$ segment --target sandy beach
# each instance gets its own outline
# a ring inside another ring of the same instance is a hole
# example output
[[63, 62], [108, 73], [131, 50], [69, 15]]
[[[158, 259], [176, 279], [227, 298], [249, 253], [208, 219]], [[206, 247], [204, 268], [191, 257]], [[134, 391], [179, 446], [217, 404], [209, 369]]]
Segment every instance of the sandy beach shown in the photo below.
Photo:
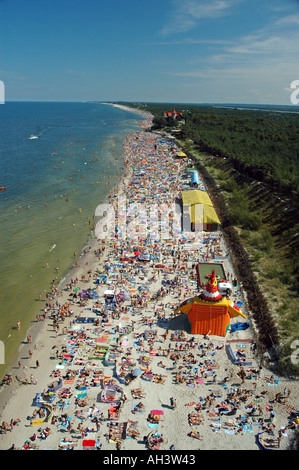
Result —
[[[31, 449], [68, 450], [99, 449], [107, 451], [123, 450], [130, 451], [150, 449], [195, 451], [200, 450], [259, 450], [258, 435], [269, 448], [284, 450], [289, 448], [297, 424], [291, 412], [299, 408], [298, 382], [276, 375], [263, 364], [255, 345], [255, 334], [242, 286], [235, 284], [230, 295], [246, 316], [232, 318], [226, 337], [207, 335], [192, 335], [186, 314], [174, 312], [182, 302], [198, 294], [195, 266], [197, 262], [222, 264], [227, 280], [234, 281], [236, 274], [222, 232], [199, 232], [192, 238], [180, 233], [180, 214], [172, 213], [172, 223], [164, 229], [168, 236], [157, 238], [160, 220], [151, 208], [171, 207], [187, 180], [182, 178], [189, 161], [176, 158], [178, 149], [169, 137], [145, 131], [152, 118], [141, 121], [140, 131], [126, 138], [123, 145], [125, 174], [108, 198], [116, 216], [114, 225], [108, 226], [107, 238], [97, 239], [99, 227], [93, 232], [82, 254], [74, 256], [77, 266], [40, 304], [37, 325], [29, 334], [25, 332], [18, 359], [0, 393], [0, 426], [0, 449]], [[239, 357], [239, 365], [233, 361]]]

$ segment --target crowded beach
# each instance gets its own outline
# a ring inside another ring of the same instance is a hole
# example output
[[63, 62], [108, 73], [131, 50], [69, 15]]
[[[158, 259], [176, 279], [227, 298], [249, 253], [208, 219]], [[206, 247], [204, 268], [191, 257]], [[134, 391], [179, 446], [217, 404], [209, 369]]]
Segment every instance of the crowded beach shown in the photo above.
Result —
[[[0, 448], [20, 450], [173, 450], [229, 450], [288, 449], [298, 425], [298, 383], [273, 374], [259, 353], [253, 321], [221, 230], [182, 231], [180, 205], [183, 190], [191, 190], [192, 162], [185, 156], [180, 156], [180, 150], [169, 135], [146, 131], [152, 119], [149, 115], [141, 123], [139, 131], [124, 140], [124, 174], [107, 199], [114, 218], [99, 219], [81, 256], [74, 253], [75, 269], [58, 285], [53, 284], [46, 299], [39, 300], [38, 335], [25, 334], [18, 362], [4, 378], [1, 391]], [[200, 333], [194, 333], [194, 324], [189, 312], [203, 304], [215, 307], [218, 301], [229, 316], [224, 335], [210, 322], [209, 328], [200, 324]], [[198, 184], [201, 191], [208, 192], [200, 178]], [[160, 216], [164, 209], [169, 216]], [[198, 275], [201, 263], [203, 275]]]

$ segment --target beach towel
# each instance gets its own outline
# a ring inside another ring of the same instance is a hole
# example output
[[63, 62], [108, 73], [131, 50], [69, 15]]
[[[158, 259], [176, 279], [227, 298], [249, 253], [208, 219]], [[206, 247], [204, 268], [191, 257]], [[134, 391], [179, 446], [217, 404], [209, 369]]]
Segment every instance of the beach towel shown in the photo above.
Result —
[[226, 434], [233, 435], [237, 432], [236, 431], [235, 429], [229, 429], [225, 428], [224, 431]]
[[246, 353], [242, 353], [238, 351], [237, 350], [236, 356], [242, 358], [246, 358]]
[[210, 425], [212, 429], [212, 431], [216, 433], [220, 433], [221, 431], [221, 423], [211, 423]]
[[137, 406], [139, 402], [134, 402], [136, 403], [133, 403], [131, 411], [133, 412], [131, 413], [138, 414], [144, 414], [142, 413], [144, 412], [142, 408], [141, 410], [137, 408]]
[[87, 449], [94, 449], [96, 442], [97, 441], [93, 440], [84, 439], [82, 443], [82, 444], [84, 450]]
[[242, 425], [242, 429], [244, 433], [252, 433], [253, 431], [252, 432], [252, 428], [251, 426], [246, 424], [247, 425]]
[[231, 331], [234, 332], [240, 330], [244, 330], [250, 327], [250, 326], [249, 322], [236, 322], [238, 323], [231, 324]]
[[67, 422], [63, 424], [61, 423], [58, 425], [63, 428], [67, 428], [70, 421], [71, 421], [72, 417], [68, 417], [67, 420]]
[[58, 408], [60, 408], [64, 407], [64, 409], [68, 408], [68, 407], [71, 403], [68, 401], [64, 401], [66, 402], [58, 402]]
[[102, 343], [103, 344], [107, 342], [108, 338], [109, 337], [101, 337], [97, 339], [98, 344], [99, 343]]
[[151, 428], [158, 428], [158, 423], [148, 423], [148, 427]]
[[74, 383], [75, 379], [75, 377], [71, 378], [73, 379], [67, 379], [63, 381], [63, 385], [72, 385]]
[[275, 386], [279, 384], [280, 381], [279, 380], [275, 380], [272, 382], [267, 382], [267, 385], [271, 386]]
[[91, 416], [99, 412], [100, 411], [97, 407], [93, 408], [92, 407], [88, 409], [88, 415]]

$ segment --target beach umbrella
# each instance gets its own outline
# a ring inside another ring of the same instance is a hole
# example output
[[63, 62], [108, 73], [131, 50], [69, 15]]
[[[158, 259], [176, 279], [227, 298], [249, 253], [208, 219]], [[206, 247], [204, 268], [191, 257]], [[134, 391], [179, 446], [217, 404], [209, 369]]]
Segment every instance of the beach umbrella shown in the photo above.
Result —
[[164, 412], [161, 410], [151, 410], [151, 414], [160, 416], [164, 415]]
[[135, 369], [130, 373], [135, 377], [137, 377], [143, 374], [144, 372], [144, 371], [138, 368], [136, 369]]

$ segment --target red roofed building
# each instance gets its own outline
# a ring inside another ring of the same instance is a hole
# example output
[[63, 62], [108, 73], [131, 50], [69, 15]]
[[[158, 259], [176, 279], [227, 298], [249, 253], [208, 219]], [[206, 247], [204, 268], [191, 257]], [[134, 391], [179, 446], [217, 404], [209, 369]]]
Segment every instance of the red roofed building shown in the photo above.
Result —
[[173, 120], [183, 121], [184, 119], [184, 117], [182, 113], [181, 112], [177, 112], [174, 108], [172, 112], [164, 112], [163, 117], [167, 119], [168, 121]]

